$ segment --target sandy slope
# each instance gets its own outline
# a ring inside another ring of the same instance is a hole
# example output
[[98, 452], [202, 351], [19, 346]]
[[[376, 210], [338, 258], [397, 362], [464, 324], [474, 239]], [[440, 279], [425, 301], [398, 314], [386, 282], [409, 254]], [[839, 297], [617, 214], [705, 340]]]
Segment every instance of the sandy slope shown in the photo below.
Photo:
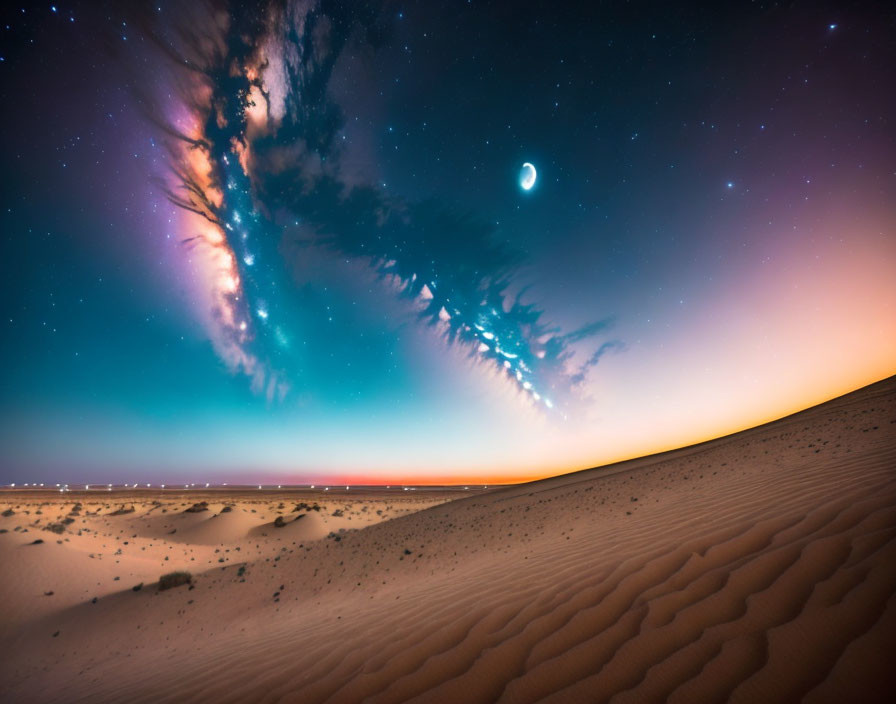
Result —
[[[19, 504], [16, 515], [0, 520], [10, 532], [0, 535], [2, 636], [0, 699], [15, 701], [189, 701], [652, 702], [889, 701], [896, 681], [891, 653], [896, 652], [896, 377], [775, 423], [697, 447], [456, 500], [399, 516], [393, 499], [375, 496], [336, 517], [333, 503], [314, 515], [306, 538], [300, 522], [275, 529], [277, 511], [292, 519], [286, 499], [241, 497], [230, 514], [182, 514], [143, 502], [133, 515], [85, 518], [60, 537], [33, 527], [35, 499], [0, 497], [0, 509]], [[186, 568], [198, 575], [194, 586], [159, 592], [150, 584], [167, 569]], [[319, 539], [329, 520], [355, 529]], [[42, 511], [63, 516], [72, 501], [62, 511], [56, 501]], [[72, 529], [92, 524], [96, 533], [76, 535]], [[423, 496], [409, 510], [437, 501]], [[386, 521], [376, 514], [390, 500]]]

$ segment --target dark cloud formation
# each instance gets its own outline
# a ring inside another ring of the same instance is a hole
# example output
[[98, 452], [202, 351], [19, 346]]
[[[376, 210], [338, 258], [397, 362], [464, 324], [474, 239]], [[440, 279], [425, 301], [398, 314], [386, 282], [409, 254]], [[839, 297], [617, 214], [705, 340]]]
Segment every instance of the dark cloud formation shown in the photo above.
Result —
[[589, 370], [597, 365], [601, 358], [609, 352], [620, 352], [625, 349], [625, 345], [621, 342], [617, 340], [611, 340], [600, 345], [572, 377], [573, 384], [579, 384], [583, 382]]

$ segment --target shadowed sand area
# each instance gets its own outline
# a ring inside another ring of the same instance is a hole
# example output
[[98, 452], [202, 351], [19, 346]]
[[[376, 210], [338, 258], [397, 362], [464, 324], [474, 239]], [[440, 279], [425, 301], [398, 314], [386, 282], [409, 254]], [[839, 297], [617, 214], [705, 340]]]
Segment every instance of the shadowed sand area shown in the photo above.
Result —
[[[351, 492], [226, 492], [73, 494], [0, 493], [0, 530], [0, 610], [0, 700], [17, 702], [127, 701], [400, 702], [791, 702], [889, 701], [896, 683], [892, 659], [896, 646], [896, 377], [768, 425], [690, 448], [528, 484], [483, 491]], [[194, 588], [156, 589], [160, 574], [183, 569], [194, 574]], [[43, 527], [73, 517], [58, 535]], [[208, 501], [208, 511], [183, 512], [198, 501]], [[108, 515], [123, 504], [135, 512]]]

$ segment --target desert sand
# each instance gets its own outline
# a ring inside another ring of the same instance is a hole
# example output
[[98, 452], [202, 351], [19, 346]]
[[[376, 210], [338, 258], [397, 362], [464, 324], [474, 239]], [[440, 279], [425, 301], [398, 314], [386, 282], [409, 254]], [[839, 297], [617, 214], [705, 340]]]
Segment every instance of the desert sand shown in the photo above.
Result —
[[[231, 490], [42, 492], [16, 490], [0, 494], [0, 644], [0, 700], [11, 702], [327, 702], [819, 702], [892, 701], [896, 673], [896, 377], [784, 419], [697, 446], [527, 484], [475, 491], [354, 489], [348, 492]], [[178, 570], [190, 571], [193, 583], [159, 591], [159, 576]]]

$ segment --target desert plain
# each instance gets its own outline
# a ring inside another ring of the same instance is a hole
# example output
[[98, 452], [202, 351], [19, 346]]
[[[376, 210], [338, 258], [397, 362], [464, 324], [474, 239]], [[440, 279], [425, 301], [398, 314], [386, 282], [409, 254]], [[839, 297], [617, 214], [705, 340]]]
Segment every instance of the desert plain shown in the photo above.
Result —
[[498, 487], [269, 489], [241, 488], [38, 490], [28, 487], [0, 493], [0, 701], [9, 702], [693, 702], [889, 702], [896, 684], [896, 377], [785, 418], [700, 445], [526, 484]]

